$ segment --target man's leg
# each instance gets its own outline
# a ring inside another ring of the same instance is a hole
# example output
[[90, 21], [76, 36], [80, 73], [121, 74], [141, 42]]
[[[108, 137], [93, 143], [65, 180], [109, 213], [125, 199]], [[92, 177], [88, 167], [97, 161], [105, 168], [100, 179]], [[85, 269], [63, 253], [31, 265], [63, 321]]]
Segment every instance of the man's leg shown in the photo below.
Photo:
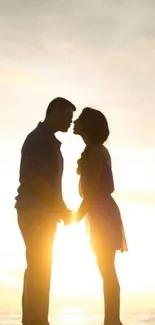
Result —
[[[33, 314], [31, 310], [32, 306], [30, 296], [31, 298], [31, 294], [30, 289], [31, 287], [29, 283], [30, 283], [29, 279], [28, 268], [26, 268], [24, 274], [23, 285], [22, 302], [22, 324], [26, 325], [31, 323], [31, 315]], [[27, 261], [27, 258], [26, 259]]]
[[22, 321], [24, 325], [28, 325], [29, 324], [34, 325], [43, 324], [48, 325], [49, 298], [50, 286], [51, 268], [54, 237], [56, 229], [56, 224], [51, 222], [50, 217], [43, 216], [38, 214], [38, 216], [34, 215], [28, 216], [26, 217], [30, 219], [24, 220], [19, 217], [19, 223], [26, 247], [26, 251], [27, 269], [25, 270], [22, 302], [23, 306], [23, 317]]
[[28, 274], [30, 275], [31, 291], [31, 301], [32, 305], [33, 319], [34, 323], [47, 325], [48, 323], [49, 302], [50, 284], [51, 273], [52, 255], [52, 249], [54, 238], [54, 234], [51, 233], [52, 240], [47, 241], [46, 234], [47, 233], [38, 235], [38, 245], [35, 244], [31, 246], [29, 250], [27, 247]]

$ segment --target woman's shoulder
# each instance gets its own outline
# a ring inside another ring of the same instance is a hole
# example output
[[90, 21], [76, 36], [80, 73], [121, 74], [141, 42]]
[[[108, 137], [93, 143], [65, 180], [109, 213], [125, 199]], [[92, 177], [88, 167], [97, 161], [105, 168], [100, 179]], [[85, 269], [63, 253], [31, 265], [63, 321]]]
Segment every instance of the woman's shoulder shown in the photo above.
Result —
[[111, 158], [108, 149], [103, 145], [95, 145], [90, 148], [89, 153], [87, 157], [87, 163], [96, 166], [101, 166], [99, 165], [110, 167], [111, 169]]
[[95, 158], [96, 156], [96, 159], [101, 159], [106, 161], [107, 162], [109, 163], [107, 164], [111, 164], [111, 159], [108, 149], [103, 145], [95, 145], [91, 147], [90, 152], [90, 157]]

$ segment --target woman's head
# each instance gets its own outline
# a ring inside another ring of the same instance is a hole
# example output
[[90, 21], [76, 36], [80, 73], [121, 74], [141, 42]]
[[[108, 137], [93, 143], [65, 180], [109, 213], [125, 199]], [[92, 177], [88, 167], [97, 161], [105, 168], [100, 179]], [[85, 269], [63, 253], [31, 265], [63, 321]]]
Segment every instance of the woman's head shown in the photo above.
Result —
[[107, 139], [109, 135], [109, 129], [107, 120], [103, 113], [99, 111], [89, 107], [85, 107], [87, 108], [84, 108], [78, 119], [74, 121], [74, 134], [77, 134], [81, 136], [84, 140], [90, 144], [103, 144]]

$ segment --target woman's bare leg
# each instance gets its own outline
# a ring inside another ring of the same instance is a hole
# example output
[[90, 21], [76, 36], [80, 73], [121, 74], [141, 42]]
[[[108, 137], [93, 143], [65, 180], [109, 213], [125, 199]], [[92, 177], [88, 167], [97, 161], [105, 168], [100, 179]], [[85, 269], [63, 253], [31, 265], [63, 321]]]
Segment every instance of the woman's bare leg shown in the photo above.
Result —
[[121, 325], [120, 318], [120, 287], [115, 267], [115, 252], [114, 250], [104, 249], [104, 250], [100, 247], [95, 249], [95, 252], [98, 266], [104, 283], [103, 288], [104, 299], [105, 307], [105, 325]]

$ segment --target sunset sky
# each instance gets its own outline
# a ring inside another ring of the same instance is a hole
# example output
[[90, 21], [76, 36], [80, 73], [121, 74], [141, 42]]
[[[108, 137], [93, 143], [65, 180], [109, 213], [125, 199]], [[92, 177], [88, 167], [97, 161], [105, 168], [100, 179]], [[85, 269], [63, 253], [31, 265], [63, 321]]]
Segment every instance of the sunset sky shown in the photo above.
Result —
[[[20, 152], [25, 136], [44, 118], [46, 108], [50, 100], [57, 96], [63, 96], [72, 101], [77, 107], [76, 117], [86, 105], [102, 110], [108, 118], [111, 132], [107, 145], [111, 153], [116, 190], [115, 197], [120, 206], [128, 242], [129, 252], [117, 257], [117, 266], [123, 292], [132, 292], [137, 293], [144, 292], [155, 293], [155, 264], [153, 257], [155, 246], [155, 62], [155, 0], [99, 0], [59, 0], [55, 1], [41, 0], [13, 0], [0, 0], [0, 110], [1, 114], [0, 123], [0, 146], [1, 150], [0, 171], [0, 191], [1, 197], [0, 218], [0, 302], [14, 304], [13, 298], [16, 291], [18, 302], [21, 289], [23, 269], [25, 264], [23, 243], [16, 222], [16, 213], [13, 207], [18, 183]], [[54, 280], [53, 292], [58, 295], [79, 295], [77, 296], [101, 295], [101, 280], [95, 262], [94, 257], [90, 250], [84, 222], [76, 226], [64, 229], [62, 225], [59, 226], [55, 248]], [[62, 150], [65, 161], [65, 166], [63, 182], [63, 190], [65, 201], [68, 207], [76, 209], [80, 202], [77, 189], [76, 162], [83, 148], [82, 141], [69, 130], [69, 134], [57, 134], [63, 143]], [[2, 298], [2, 292], [7, 299]]]

